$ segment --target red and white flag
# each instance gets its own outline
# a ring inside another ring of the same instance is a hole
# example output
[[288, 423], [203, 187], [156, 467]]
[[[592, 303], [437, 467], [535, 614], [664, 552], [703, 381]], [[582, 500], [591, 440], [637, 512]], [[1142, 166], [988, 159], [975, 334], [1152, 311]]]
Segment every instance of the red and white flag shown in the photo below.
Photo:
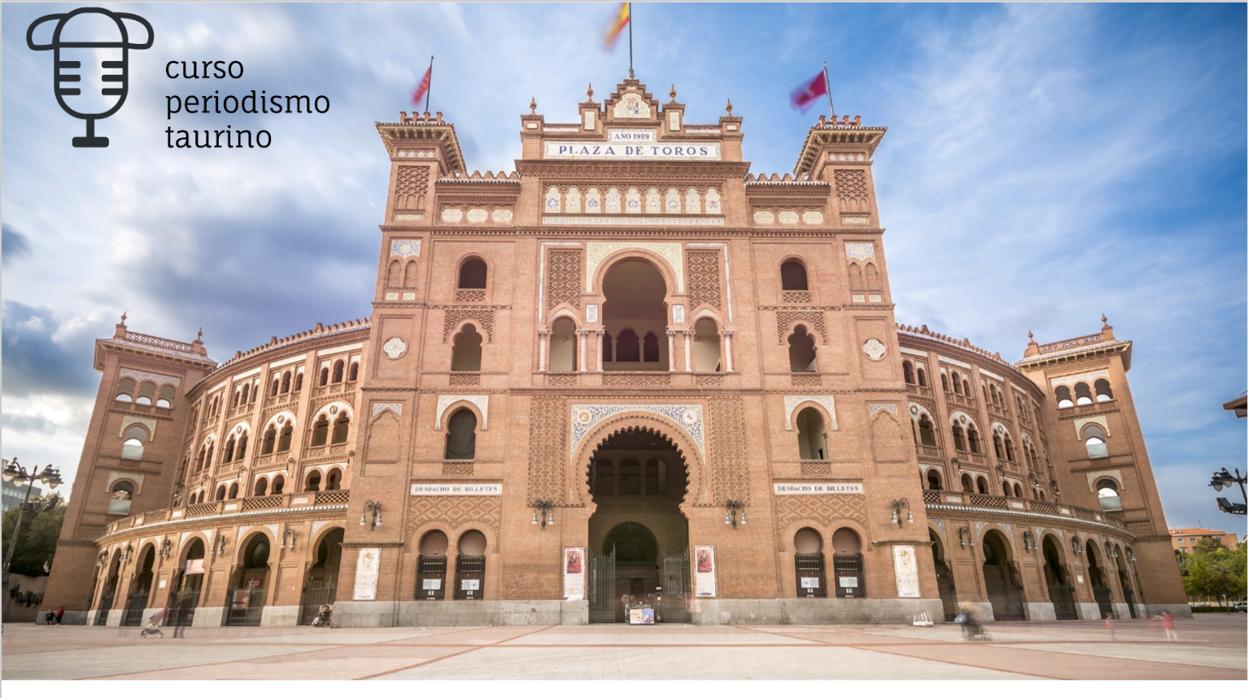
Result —
[[432, 63], [424, 74], [423, 78], [412, 94], [412, 103], [417, 106], [421, 106], [421, 101], [428, 91], [430, 87], [431, 81]]
[[791, 94], [791, 105], [795, 108], [804, 111], [810, 107], [819, 97], [827, 95], [827, 85], [825, 73], [821, 71], [812, 78], [804, 83]]

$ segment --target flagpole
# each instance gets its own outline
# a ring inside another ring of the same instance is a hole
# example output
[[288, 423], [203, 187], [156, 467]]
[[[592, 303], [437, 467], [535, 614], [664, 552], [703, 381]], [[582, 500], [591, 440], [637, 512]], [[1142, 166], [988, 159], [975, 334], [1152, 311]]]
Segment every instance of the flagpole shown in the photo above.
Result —
[[830, 115], [834, 122], [835, 121], [836, 115], [833, 103], [832, 94], [828, 73], [828, 67], [826, 61], [823, 64], [823, 75], [825, 84], [825, 88], [829, 103]]
[[[429, 67], [429, 85], [426, 91], [424, 112], [429, 113], [429, 108], [431, 92], [432, 76], [432, 71], [434, 56], [431, 55]], [[826, 78], [826, 63], [825, 65], [825, 80]]]
[[629, 23], [628, 21], [629, 41], [629, 77], [630, 79], [634, 78], [633, 59], [633, 18], [631, 4], [629, 1], [628, 6]]

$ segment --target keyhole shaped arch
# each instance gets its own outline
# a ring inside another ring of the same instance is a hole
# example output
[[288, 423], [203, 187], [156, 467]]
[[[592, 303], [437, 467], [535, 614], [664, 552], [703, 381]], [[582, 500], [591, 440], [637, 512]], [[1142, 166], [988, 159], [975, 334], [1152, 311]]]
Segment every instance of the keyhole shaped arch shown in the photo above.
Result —
[[691, 507], [710, 503], [709, 478], [702, 453], [683, 427], [668, 419], [652, 413], [625, 412], [605, 420], [581, 440], [570, 460], [566, 479], [568, 502], [584, 504], [587, 508], [587, 514], [592, 516], [597, 507], [590, 493], [591, 467], [597, 453], [603, 444], [616, 435], [633, 430], [650, 432], [667, 441], [677, 452], [686, 471], [687, 486], [678, 508], [687, 519], [691, 519]]

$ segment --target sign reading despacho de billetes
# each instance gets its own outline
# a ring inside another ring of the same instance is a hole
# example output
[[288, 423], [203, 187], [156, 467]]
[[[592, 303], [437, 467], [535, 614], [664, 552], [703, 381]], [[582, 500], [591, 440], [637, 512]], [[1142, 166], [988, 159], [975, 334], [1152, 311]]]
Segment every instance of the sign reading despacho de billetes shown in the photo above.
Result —
[[773, 483], [774, 493], [778, 495], [819, 495], [842, 494], [863, 494], [864, 490], [861, 482], [793, 482], [791, 483]]
[[682, 142], [661, 142], [653, 143], [597, 141], [545, 141], [544, 146], [544, 159], [648, 160], [711, 161], [720, 160], [720, 143]]
[[412, 483], [410, 494], [414, 496], [500, 496], [502, 492], [501, 483]]

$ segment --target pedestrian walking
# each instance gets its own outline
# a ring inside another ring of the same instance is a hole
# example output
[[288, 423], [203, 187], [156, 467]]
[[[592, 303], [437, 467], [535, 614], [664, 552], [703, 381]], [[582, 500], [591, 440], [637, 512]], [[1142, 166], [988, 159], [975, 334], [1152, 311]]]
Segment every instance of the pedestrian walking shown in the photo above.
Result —
[[186, 620], [191, 608], [191, 602], [189, 598], [184, 598], [179, 600], [176, 609], [176, 616], [175, 629], [173, 634], [173, 638], [185, 638], [185, 633]]
[[1171, 642], [1177, 642], [1178, 638], [1175, 629], [1175, 617], [1167, 611], [1163, 611], [1161, 615], [1162, 626], [1165, 632], [1166, 641]]
[[63, 618], [65, 613], [65, 609], [63, 605], [59, 607], [59, 608], [56, 614], [56, 624], [60, 625], [63, 621]]
[[1104, 624], [1106, 629], [1108, 630], [1112, 640], [1116, 640], [1116, 632], [1115, 621], [1112, 614], [1106, 613], [1104, 616]]

